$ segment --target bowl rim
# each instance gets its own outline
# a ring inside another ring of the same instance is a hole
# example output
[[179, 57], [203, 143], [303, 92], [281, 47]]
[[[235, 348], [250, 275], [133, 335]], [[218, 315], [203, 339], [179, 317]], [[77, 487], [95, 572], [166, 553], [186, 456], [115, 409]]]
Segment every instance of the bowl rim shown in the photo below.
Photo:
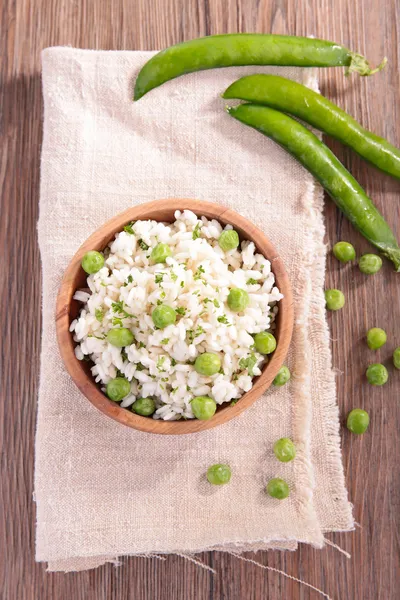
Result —
[[[153, 201], [134, 206], [118, 214], [106, 222], [86, 239], [72, 258], [64, 274], [57, 297], [55, 318], [58, 344], [62, 359], [67, 370], [76, 385], [86, 398], [100, 411], [118, 422], [140, 431], [150, 433], [176, 435], [200, 432], [220, 425], [239, 415], [252, 405], [269, 387], [282, 365], [287, 353], [292, 336], [294, 317], [293, 296], [290, 282], [283, 262], [276, 249], [263, 232], [250, 221], [232, 209], [212, 202], [183, 198], [168, 198]], [[157, 420], [140, 416], [110, 400], [101, 391], [91, 376], [86, 373], [81, 362], [76, 358], [74, 350], [76, 345], [69, 329], [72, 298], [76, 290], [75, 280], [81, 272], [81, 259], [88, 250], [103, 250], [114, 236], [118, 232], [130, 221], [151, 219], [158, 220], [154, 215], [160, 212], [172, 212], [186, 209], [190, 210], [199, 216], [214, 218], [239, 230], [241, 236], [254, 242], [258, 251], [269, 260], [278, 286], [284, 297], [280, 302], [279, 332], [276, 350], [249, 392], [245, 393], [235, 405], [221, 405], [213, 417], [205, 422], [197, 419], [173, 421]]]

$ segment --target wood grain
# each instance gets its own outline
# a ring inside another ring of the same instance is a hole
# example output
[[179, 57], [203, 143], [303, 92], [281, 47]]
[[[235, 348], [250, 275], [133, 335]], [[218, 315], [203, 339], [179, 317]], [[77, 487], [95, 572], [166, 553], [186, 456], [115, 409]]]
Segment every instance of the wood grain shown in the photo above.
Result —
[[[321, 72], [321, 90], [372, 130], [400, 146], [399, 73], [399, 3], [374, 0], [277, 0], [113, 0], [4, 0], [1, 4], [0, 170], [1, 200], [0, 239], [3, 258], [0, 315], [2, 337], [0, 424], [1, 463], [0, 512], [0, 596], [6, 600], [195, 600], [317, 600], [318, 594], [276, 574], [267, 572], [226, 554], [206, 553], [201, 558], [219, 572], [216, 577], [175, 556], [162, 562], [155, 559], [125, 558], [121, 569], [108, 566], [89, 572], [66, 574], [46, 574], [44, 566], [34, 563], [33, 449], [40, 342], [40, 265], [36, 237], [38, 207], [42, 106], [40, 74], [40, 50], [46, 46], [68, 44], [79, 47], [113, 49], [155, 49], [200, 35], [238, 31], [309, 35], [335, 40], [363, 53], [376, 63], [386, 54], [390, 63], [382, 74], [368, 79], [344, 78], [341, 69]], [[330, 546], [321, 551], [302, 546], [296, 553], [259, 553], [260, 562], [284, 570], [325, 590], [336, 600], [393, 600], [398, 597], [400, 578], [399, 524], [400, 507], [399, 436], [400, 427], [399, 374], [390, 369], [390, 382], [382, 388], [369, 388], [362, 376], [367, 364], [378, 359], [387, 363], [393, 347], [400, 344], [399, 279], [387, 263], [379, 274], [366, 279], [356, 268], [339, 265], [329, 256], [326, 285], [340, 288], [347, 294], [346, 308], [330, 317], [334, 366], [337, 370], [338, 401], [343, 416], [356, 405], [371, 411], [370, 432], [359, 439], [343, 430], [342, 437], [346, 478], [355, 516], [361, 526], [352, 533], [328, 535], [331, 539], [352, 554], [350, 561]], [[400, 238], [400, 183], [383, 175], [337, 143], [328, 143], [375, 200]], [[349, 225], [328, 200], [325, 211], [328, 245], [340, 239], [351, 240], [361, 253], [369, 246]], [[389, 334], [389, 343], [375, 354], [368, 351], [363, 340], [367, 327], [382, 326]]]
[[[66, 368], [77, 386], [90, 402], [103, 413], [122, 424], [148, 433], [174, 435], [196, 433], [222, 424], [237, 416], [252, 405], [269, 387], [280, 369], [287, 354], [292, 335], [294, 314], [292, 290], [284, 264], [277, 251], [261, 230], [237, 212], [217, 204], [200, 200], [177, 198], [168, 198], [146, 203], [126, 210], [105, 223], [84, 242], [68, 265], [58, 294], [56, 312], [56, 327], [59, 349]], [[238, 403], [219, 406], [214, 416], [210, 420], [165, 421], [141, 417], [109, 400], [94, 381], [88, 364], [76, 359], [72, 337], [69, 329], [72, 320], [76, 318], [79, 310], [79, 302], [72, 300], [76, 290], [86, 286], [86, 275], [81, 267], [82, 257], [90, 250], [102, 251], [124, 226], [133, 221], [151, 219], [158, 221], [173, 222], [175, 210], [190, 210], [199, 216], [217, 220], [224, 225], [230, 224], [239, 234], [241, 240], [250, 240], [254, 242], [256, 249], [272, 263], [277, 286], [284, 298], [279, 302], [276, 333], [277, 347], [261, 374], [255, 381], [251, 390], [243, 395]]]

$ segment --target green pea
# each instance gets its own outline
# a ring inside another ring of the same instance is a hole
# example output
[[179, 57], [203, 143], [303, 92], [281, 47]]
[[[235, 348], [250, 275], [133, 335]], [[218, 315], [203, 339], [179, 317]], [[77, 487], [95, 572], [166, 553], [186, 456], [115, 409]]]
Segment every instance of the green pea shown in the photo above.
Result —
[[326, 308], [329, 310], [335, 311], [340, 309], [344, 307], [345, 302], [345, 298], [344, 294], [340, 290], [334, 289], [329, 289], [325, 291]]
[[276, 348], [277, 343], [274, 335], [268, 332], [264, 331], [256, 334], [254, 338], [255, 346], [256, 350], [260, 353], [265, 355], [267, 354], [271, 354]]
[[233, 288], [229, 293], [227, 300], [228, 305], [231, 310], [235, 312], [240, 312], [244, 310], [248, 306], [249, 302], [249, 297], [248, 292], [244, 290], [239, 288]]
[[210, 483], [214, 485], [222, 485], [226, 484], [230, 481], [231, 477], [231, 470], [229, 466], [224, 464], [214, 464], [208, 468], [207, 473], [207, 478]]
[[361, 272], [368, 275], [377, 273], [381, 269], [382, 265], [382, 259], [378, 255], [374, 254], [364, 254], [359, 261], [359, 268]]
[[193, 413], [196, 418], [200, 420], [207, 420], [211, 418], [215, 414], [216, 410], [216, 405], [215, 401], [211, 398], [207, 396], [197, 396], [191, 401], [191, 405]]
[[383, 329], [379, 328], [371, 328], [367, 333], [367, 343], [369, 348], [373, 350], [377, 350], [385, 344], [387, 340], [387, 334]]
[[341, 241], [336, 243], [333, 247], [333, 253], [336, 258], [341, 262], [345, 263], [355, 259], [356, 257], [356, 253], [353, 245], [345, 241]]
[[366, 374], [368, 381], [371, 385], [378, 386], [384, 385], [388, 380], [388, 372], [385, 366], [378, 363], [370, 365], [367, 369]]
[[347, 428], [352, 432], [359, 435], [364, 433], [368, 429], [369, 423], [369, 416], [367, 412], [361, 409], [354, 409], [348, 414], [347, 421]]
[[158, 306], [153, 310], [152, 314], [152, 318], [154, 325], [160, 329], [163, 329], [169, 325], [176, 323], [176, 314], [175, 310], [171, 307], [163, 304]]
[[150, 256], [151, 260], [155, 263], [165, 263], [167, 258], [171, 256], [172, 254], [170, 247], [167, 244], [163, 243], [158, 243], [153, 249]]
[[282, 366], [273, 381], [273, 385], [274, 385], [279, 387], [285, 385], [290, 379], [291, 375], [290, 371], [287, 366]]
[[81, 264], [82, 267], [86, 273], [91, 274], [97, 273], [104, 265], [105, 260], [103, 254], [97, 251], [89, 251], [83, 256]]
[[393, 355], [393, 363], [396, 369], [400, 369], [400, 347], [398, 347], [394, 350]]
[[126, 378], [122, 377], [118, 377], [109, 381], [106, 386], [106, 392], [108, 397], [112, 400], [116, 402], [120, 401], [127, 396], [130, 392], [130, 383]]
[[289, 495], [289, 487], [287, 483], [283, 479], [279, 478], [272, 478], [268, 483], [266, 488], [266, 492], [272, 497], [281, 500], [287, 498]]
[[194, 367], [197, 373], [207, 376], [211, 376], [219, 372], [221, 368], [221, 359], [219, 355], [213, 353], [205, 352], [197, 357], [195, 361]]
[[134, 336], [131, 331], [127, 328], [114, 328], [109, 330], [106, 337], [107, 341], [114, 346], [119, 347], [123, 347], [131, 345], [134, 341]]
[[293, 442], [290, 438], [281, 438], [274, 443], [273, 450], [275, 455], [278, 460], [282, 462], [288, 462], [294, 459], [296, 455], [296, 450], [295, 446]]
[[151, 398], [138, 398], [133, 404], [131, 408], [133, 412], [134, 412], [142, 416], [150, 416], [154, 413], [156, 408], [154, 400]]
[[238, 233], [234, 230], [224, 230], [221, 234], [218, 240], [218, 243], [221, 249], [226, 252], [235, 249], [239, 246], [239, 238]]

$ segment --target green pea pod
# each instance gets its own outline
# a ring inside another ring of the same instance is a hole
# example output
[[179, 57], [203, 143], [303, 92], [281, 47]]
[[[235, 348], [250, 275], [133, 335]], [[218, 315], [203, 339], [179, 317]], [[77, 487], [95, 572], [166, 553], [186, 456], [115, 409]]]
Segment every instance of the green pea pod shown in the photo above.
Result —
[[303, 37], [262, 34], [226, 34], [199, 38], [172, 46], [156, 54], [143, 66], [136, 80], [134, 95], [134, 100], [138, 100], [149, 91], [172, 79], [191, 72], [214, 68], [249, 65], [277, 65], [281, 66], [322, 67], [343, 66], [347, 67], [347, 73], [356, 72], [363, 76], [370, 75], [381, 69], [386, 63], [386, 59], [375, 69], [371, 69], [367, 60], [359, 54], [355, 53], [340, 45], [329, 41]]
[[243, 104], [237, 107], [227, 109], [229, 114], [238, 120], [256, 129], [276, 142], [290, 153], [318, 180], [356, 229], [394, 263], [397, 272], [400, 272], [400, 249], [392, 231], [363, 189], [329, 149], [312, 132], [295, 120], [283, 113], [271, 108], [254, 104]]
[[365, 159], [383, 171], [395, 177], [400, 179], [400, 150], [393, 146], [389, 142], [365, 129], [355, 120], [344, 111], [324, 97], [303, 85], [294, 81], [279, 76], [258, 74], [244, 77], [234, 82], [223, 94], [223, 98], [232, 98], [245, 100], [252, 103], [266, 105], [299, 118], [350, 147]]

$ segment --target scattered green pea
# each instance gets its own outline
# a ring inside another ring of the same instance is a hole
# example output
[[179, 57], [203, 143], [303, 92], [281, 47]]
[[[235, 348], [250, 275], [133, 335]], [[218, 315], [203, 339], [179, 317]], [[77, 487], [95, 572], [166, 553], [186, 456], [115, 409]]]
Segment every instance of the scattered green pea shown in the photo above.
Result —
[[289, 487], [287, 483], [283, 479], [279, 478], [272, 478], [268, 483], [266, 488], [266, 492], [272, 497], [281, 500], [287, 498], [289, 495]]
[[345, 301], [345, 297], [342, 291], [335, 289], [329, 289], [325, 291], [326, 308], [329, 310], [335, 311], [340, 309], [344, 307]]
[[154, 400], [151, 398], [138, 398], [133, 404], [131, 408], [133, 412], [137, 413], [138, 415], [145, 416], [150, 416], [154, 413], [156, 408]]
[[388, 372], [386, 368], [383, 364], [375, 363], [377, 364], [371, 364], [367, 369], [366, 374], [368, 381], [371, 385], [378, 386], [384, 385], [388, 380]]
[[163, 329], [169, 325], [176, 323], [176, 314], [175, 310], [171, 307], [167, 305], [161, 304], [154, 309], [152, 313], [152, 318], [154, 325], [160, 329]]
[[105, 260], [103, 254], [97, 251], [89, 251], [83, 256], [81, 264], [82, 267], [86, 273], [91, 274], [97, 273], [104, 265]]
[[368, 347], [372, 350], [377, 350], [385, 344], [387, 340], [387, 334], [383, 329], [379, 328], [370, 328], [367, 333], [367, 341]]
[[214, 353], [205, 352], [197, 357], [195, 361], [194, 367], [197, 373], [207, 376], [211, 376], [219, 372], [221, 368], [221, 360], [220, 356]]
[[398, 347], [394, 350], [393, 355], [393, 363], [396, 369], [400, 369], [400, 347]]
[[364, 433], [368, 429], [369, 423], [369, 414], [365, 411], [361, 409], [354, 409], [348, 414], [347, 421], [347, 428], [353, 433], [359, 435]]
[[379, 255], [373, 254], [368, 254], [370, 253], [362, 255], [359, 261], [359, 268], [361, 272], [368, 275], [377, 273], [381, 269], [382, 265], [382, 260]]
[[155, 263], [165, 263], [167, 258], [171, 256], [172, 255], [171, 248], [165, 243], [158, 243], [153, 249], [150, 256], [151, 260]]
[[353, 245], [345, 241], [341, 241], [336, 243], [333, 247], [333, 253], [336, 258], [341, 262], [345, 263], [355, 259], [356, 257], [356, 253]]
[[134, 336], [131, 331], [127, 328], [121, 327], [123, 328], [115, 328], [108, 331], [106, 338], [108, 342], [114, 346], [119, 347], [123, 347], [131, 345], [134, 341]]
[[216, 405], [215, 401], [211, 398], [207, 396], [197, 396], [191, 401], [191, 405], [193, 413], [196, 418], [200, 420], [207, 420], [211, 418], [215, 414], [216, 410]]
[[267, 354], [271, 354], [276, 348], [277, 343], [274, 335], [268, 332], [264, 331], [256, 334], [254, 338], [255, 346], [256, 350], [260, 353], [265, 355]]
[[238, 233], [234, 230], [224, 230], [221, 234], [218, 240], [218, 243], [222, 250], [226, 252], [234, 249], [239, 246], [239, 238]]
[[214, 485], [222, 485], [226, 484], [230, 481], [231, 477], [231, 470], [229, 466], [224, 464], [214, 464], [208, 468], [207, 473], [207, 478], [209, 482]]
[[112, 400], [116, 402], [120, 401], [127, 396], [130, 392], [130, 383], [126, 378], [122, 377], [119, 377], [112, 379], [107, 383], [106, 388], [106, 392], [108, 397]]
[[249, 297], [248, 292], [244, 290], [239, 288], [233, 288], [229, 293], [227, 300], [227, 303], [230, 309], [235, 312], [240, 312], [246, 309], [249, 303]]
[[273, 450], [275, 455], [278, 460], [282, 462], [288, 462], [294, 459], [296, 455], [296, 450], [295, 446], [293, 442], [290, 438], [281, 438], [274, 443]]
[[282, 366], [273, 381], [273, 385], [280, 387], [284, 385], [290, 380], [291, 374], [289, 368], [286, 366]]

